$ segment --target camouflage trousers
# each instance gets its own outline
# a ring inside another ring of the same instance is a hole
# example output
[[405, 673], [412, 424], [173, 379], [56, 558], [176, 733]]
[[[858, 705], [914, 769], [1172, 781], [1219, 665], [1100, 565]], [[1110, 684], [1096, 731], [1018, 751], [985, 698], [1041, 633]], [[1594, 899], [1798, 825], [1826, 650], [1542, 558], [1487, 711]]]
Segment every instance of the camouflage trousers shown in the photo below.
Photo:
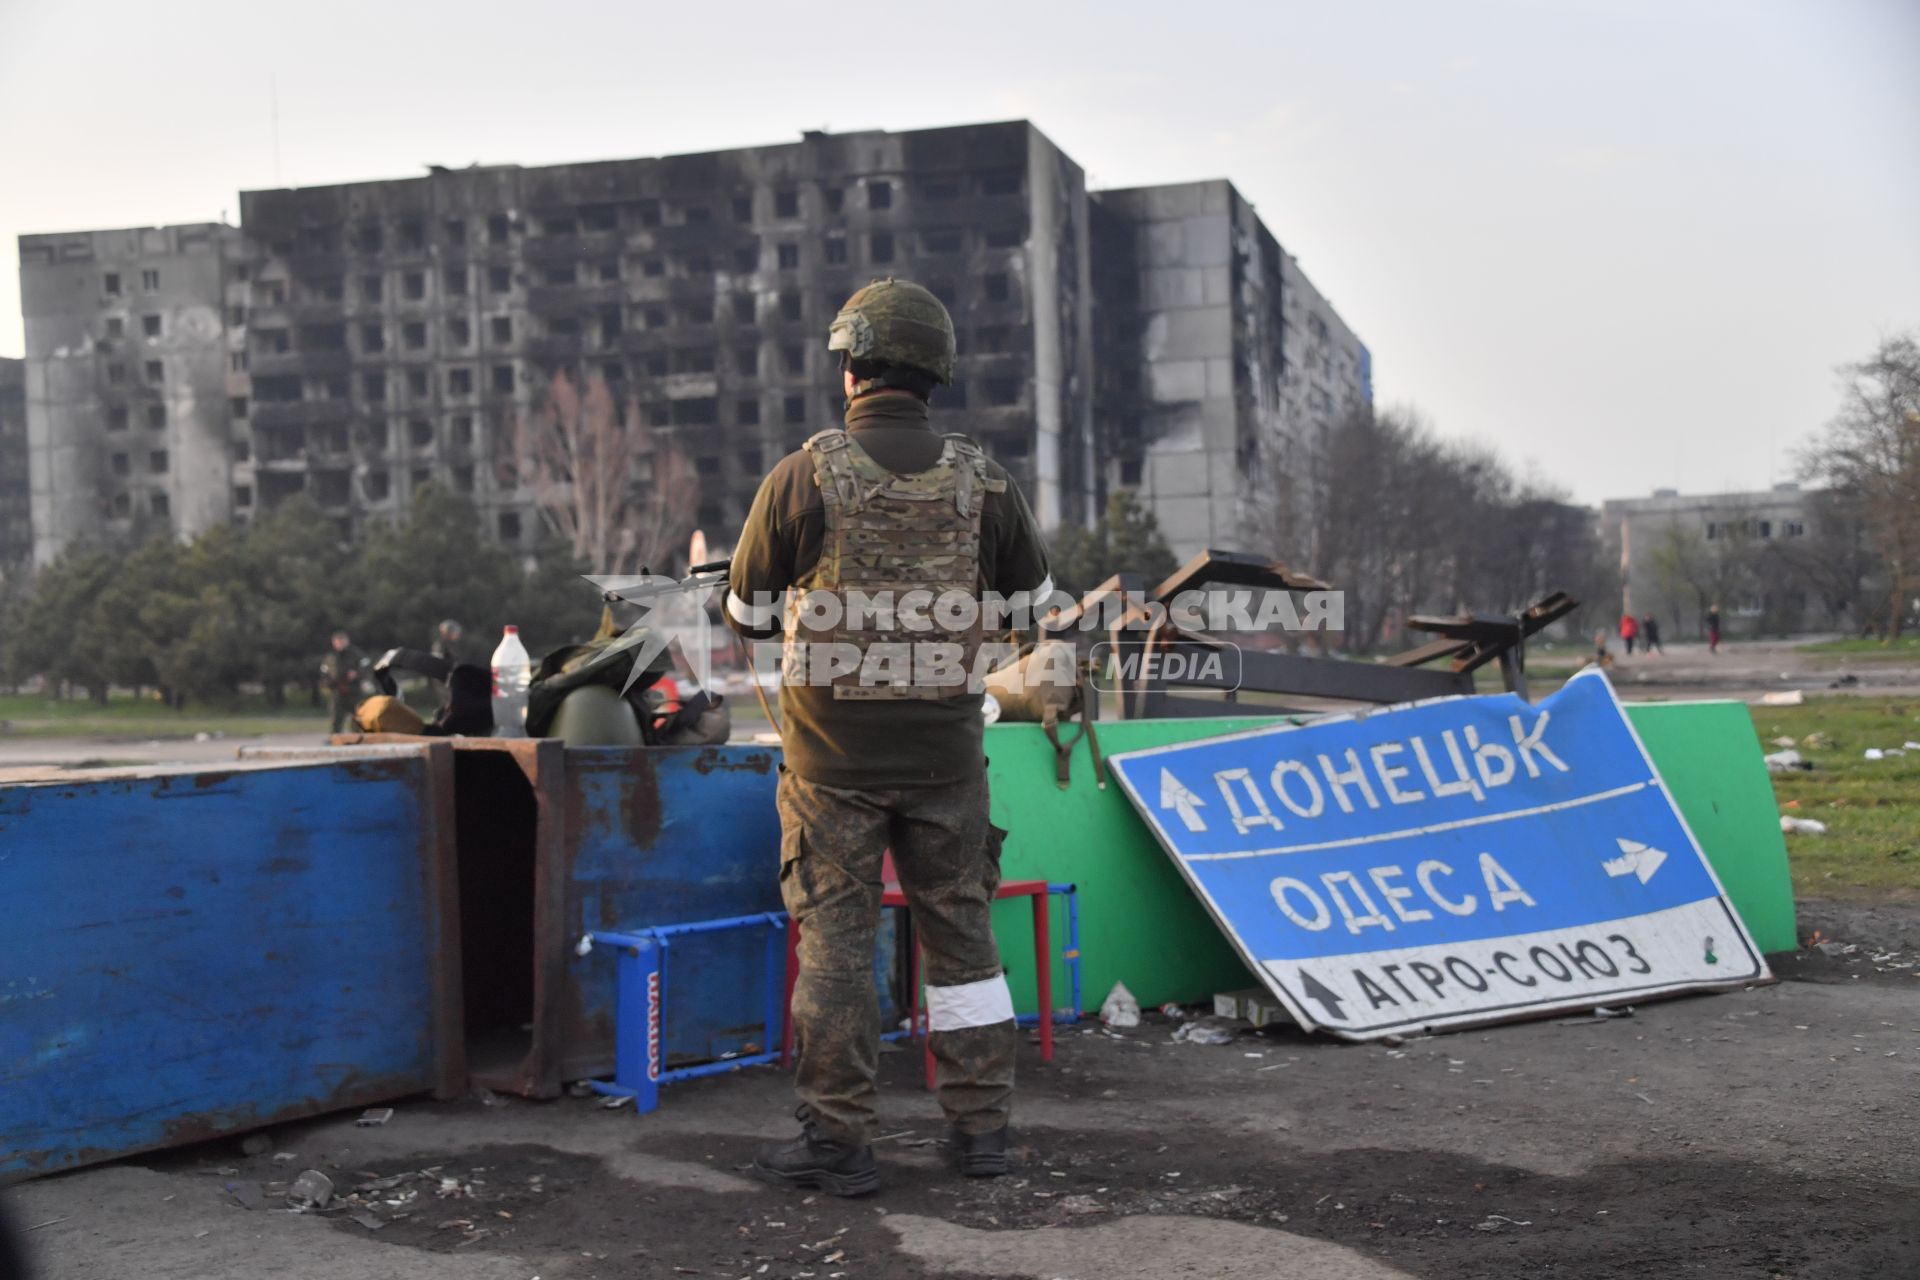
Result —
[[890, 849], [925, 959], [925, 979], [938, 1100], [950, 1124], [965, 1134], [990, 1132], [1008, 1123], [1013, 1084], [1016, 1032], [1012, 1006], [991, 925], [990, 904], [998, 884], [1001, 831], [989, 825], [986, 773], [949, 786], [851, 790], [808, 782], [783, 767], [777, 788], [782, 834], [781, 888], [786, 908], [801, 927], [798, 977], [791, 1006], [796, 1038], [796, 1092], [824, 1137], [865, 1146], [872, 1138], [880, 1022], [874, 974], [876, 931], [881, 907], [883, 855]]

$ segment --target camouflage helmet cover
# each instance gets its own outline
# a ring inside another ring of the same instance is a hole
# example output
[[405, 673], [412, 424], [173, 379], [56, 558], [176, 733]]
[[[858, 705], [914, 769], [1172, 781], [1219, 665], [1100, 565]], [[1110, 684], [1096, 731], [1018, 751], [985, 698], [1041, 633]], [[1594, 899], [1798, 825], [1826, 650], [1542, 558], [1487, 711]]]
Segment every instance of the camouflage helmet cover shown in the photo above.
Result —
[[944, 385], [952, 382], [956, 352], [954, 328], [946, 308], [934, 294], [920, 285], [890, 277], [874, 281], [854, 293], [843, 305], [830, 326], [828, 350], [846, 352], [850, 357], [922, 369]]

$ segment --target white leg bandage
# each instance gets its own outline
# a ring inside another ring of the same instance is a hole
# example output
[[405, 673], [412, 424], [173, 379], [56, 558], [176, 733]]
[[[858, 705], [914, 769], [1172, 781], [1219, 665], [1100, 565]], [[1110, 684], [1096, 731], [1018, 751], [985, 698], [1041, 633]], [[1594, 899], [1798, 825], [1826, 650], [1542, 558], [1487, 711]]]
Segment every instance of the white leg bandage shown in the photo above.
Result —
[[1006, 978], [1003, 974], [989, 979], [955, 986], [927, 986], [926, 993], [930, 1029], [936, 1033], [997, 1024], [1013, 1019], [1015, 1015]]

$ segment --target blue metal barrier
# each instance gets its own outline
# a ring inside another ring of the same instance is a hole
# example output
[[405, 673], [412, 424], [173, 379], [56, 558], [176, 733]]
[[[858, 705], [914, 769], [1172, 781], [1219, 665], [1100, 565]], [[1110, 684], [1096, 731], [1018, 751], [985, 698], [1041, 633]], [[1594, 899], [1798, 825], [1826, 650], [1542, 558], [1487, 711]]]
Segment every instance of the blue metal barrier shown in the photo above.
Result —
[[[614, 1080], [588, 1080], [589, 1087], [603, 1095], [634, 1097], [637, 1113], [657, 1110], [660, 1084], [715, 1075], [778, 1060], [784, 1011], [787, 914], [772, 912], [692, 923], [656, 926], [632, 932], [592, 931], [587, 935], [594, 943], [618, 949]], [[665, 1070], [662, 1059], [663, 1019], [671, 938], [749, 927], [768, 928], [765, 957], [764, 1031], [761, 1050], [709, 1063]]]

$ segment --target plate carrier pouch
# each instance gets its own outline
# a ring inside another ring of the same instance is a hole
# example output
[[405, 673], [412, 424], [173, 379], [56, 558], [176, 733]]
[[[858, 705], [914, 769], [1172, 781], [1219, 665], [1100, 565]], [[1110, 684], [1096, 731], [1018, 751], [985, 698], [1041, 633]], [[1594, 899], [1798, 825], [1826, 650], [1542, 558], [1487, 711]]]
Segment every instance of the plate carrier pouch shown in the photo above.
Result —
[[[973, 668], [984, 634], [980, 605], [980, 522], [986, 493], [1005, 491], [1006, 480], [989, 477], [983, 452], [963, 435], [949, 434], [934, 466], [903, 476], [881, 467], [842, 429], [826, 429], [804, 442], [824, 504], [824, 534], [819, 560], [788, 595], [782, 679], [794, 684], [809, 683], [805, 644], [851, 645], [861, 656], [854, 669], [831, 677], [834, 699], [949, 699], [980, 693], [981, 683]], [[854, 592], [870, 599], [886, 593], [896, 605], [910, 592], [930, 592], [931, 602], [918, 612], [926, 626], [909, 629], [892, 610], [861, 606], [857, 628], [848, 604]], [[958, 629], [942, 623], [937, 602], [949, 592], [972, 599], [970, 626]], [[814, 625], [806, 601], [817, 592], [837, 597], [839, 617], [829, 625]], [[872, 655], [876, 670], [862, 683], [870, 652], [880, 645], [897, 646]]]

